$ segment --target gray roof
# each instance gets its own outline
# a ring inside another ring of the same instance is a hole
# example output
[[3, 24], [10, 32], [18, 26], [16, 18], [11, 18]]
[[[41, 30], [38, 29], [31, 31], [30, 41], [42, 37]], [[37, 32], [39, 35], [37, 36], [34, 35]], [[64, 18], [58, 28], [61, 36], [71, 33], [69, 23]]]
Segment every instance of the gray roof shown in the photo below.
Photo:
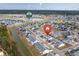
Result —
[[44, 47], [39, 43], [38, 42], [33, 45], [37, 48], [35, 49], [37, 49], [41, 52], [43, 52], [45, 49], [45, 47]]
[[37, 40], [32, 36], [30, 35], [28, 36], [30, 41], [33, 42]]
[[54, 56], [54, 54], [53, 53], [49, 53], [45, 56]]
[[75, 56], [79, 56], [79, 51], [78, 51], [74, 53]]

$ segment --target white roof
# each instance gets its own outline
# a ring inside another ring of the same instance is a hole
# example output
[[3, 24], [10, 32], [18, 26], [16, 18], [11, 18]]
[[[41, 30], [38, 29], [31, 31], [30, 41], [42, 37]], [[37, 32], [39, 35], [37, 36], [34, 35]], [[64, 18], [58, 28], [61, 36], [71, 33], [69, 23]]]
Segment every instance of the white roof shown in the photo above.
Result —
[[59, 48], [65, 46], [65, 44], [63, 43], [58, 46]]

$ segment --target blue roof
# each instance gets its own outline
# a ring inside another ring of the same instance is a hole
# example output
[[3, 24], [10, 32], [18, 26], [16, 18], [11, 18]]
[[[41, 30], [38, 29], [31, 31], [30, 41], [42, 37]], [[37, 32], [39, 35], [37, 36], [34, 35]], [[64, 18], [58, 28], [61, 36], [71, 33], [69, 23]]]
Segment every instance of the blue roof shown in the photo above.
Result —
[[37, 49], [41, 52], [43, 52], [45, 49], [45, 47], [44, 47], [39, 43], [38, 42], [33, 45], [37, 48], [35, 49]]

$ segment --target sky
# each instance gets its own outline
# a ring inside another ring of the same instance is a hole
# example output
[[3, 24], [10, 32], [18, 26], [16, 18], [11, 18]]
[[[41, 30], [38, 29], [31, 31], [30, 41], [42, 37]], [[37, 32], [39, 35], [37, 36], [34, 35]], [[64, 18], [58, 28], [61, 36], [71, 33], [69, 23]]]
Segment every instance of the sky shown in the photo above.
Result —
[[0, 10], [6, 10], [6, 9], [10, 10], [14, 9], [15, 10], [79, 10], [79, 3], [0, 3]]

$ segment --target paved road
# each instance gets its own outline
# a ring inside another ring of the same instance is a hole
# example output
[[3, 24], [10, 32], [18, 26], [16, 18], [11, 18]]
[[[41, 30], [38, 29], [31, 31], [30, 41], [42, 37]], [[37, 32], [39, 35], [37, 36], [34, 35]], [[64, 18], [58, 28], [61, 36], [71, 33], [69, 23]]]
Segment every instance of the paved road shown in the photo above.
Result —
[[[53, 52], [58, 54], [62, 56], [65, 54], [61, 51], [55, 48], [54, 48], [49, 44], [48, 43], [48, 42], [41, 40], [42, 42], [43, 43], [48, 46], [52, 51], [53, 49]], [[37, 40], [41, 41], [40, 40], [41, 38], [32, 31], [29, 29], [29, 30], [33, 35], [37, 37]]]
[[[33, 35], [37, 37], [37, 40], [41, 41], [40, 40], [45, 44], [51, 49], [53, 50], [53, 52], [58, 54], [62, 56], [64, 56], [64, 53], [70, 49], [72, 49], [76, 47], [79, 47], [79, 43], [77, 44], [75, 45], [74, 43], [74, 45], [67, 48], [61, 50], [51, 47], [51, 44], [48, 44], [48, 42], [41, 40], [42, 39], [38, 36], [40, 35], [37, 35], [32, 31], [29, 29], [29, 30]], [[56, 41], [60, 41], [58, 40], [56, 39]], [[77, 41], [79, 42], [79, 40]]]

